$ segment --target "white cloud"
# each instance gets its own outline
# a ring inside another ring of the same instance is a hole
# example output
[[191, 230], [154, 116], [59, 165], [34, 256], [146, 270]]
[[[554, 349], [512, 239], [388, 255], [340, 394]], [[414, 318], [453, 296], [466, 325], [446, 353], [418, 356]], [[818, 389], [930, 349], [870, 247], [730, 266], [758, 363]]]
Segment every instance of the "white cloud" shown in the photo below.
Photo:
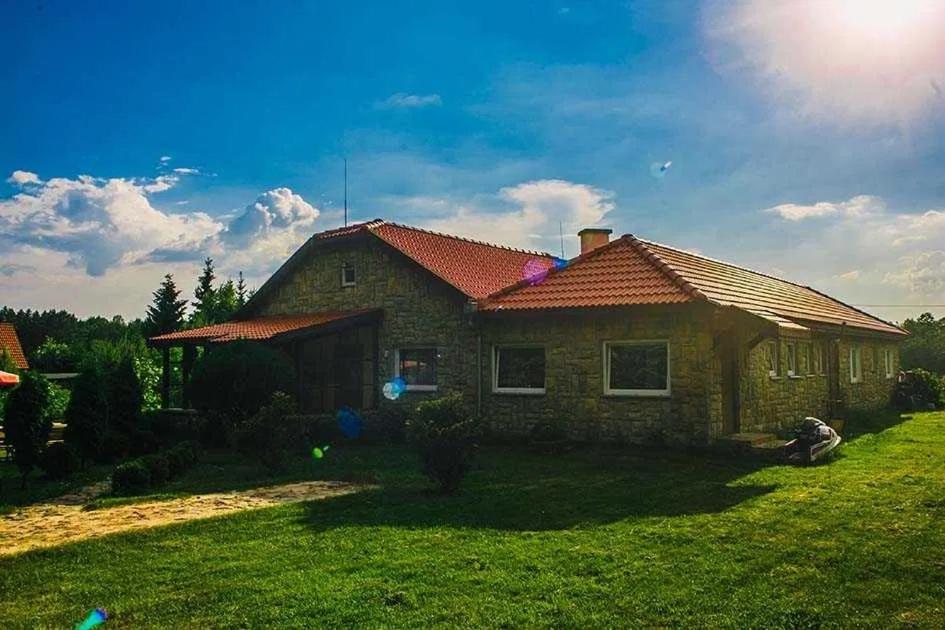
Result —
[[173, 173], [184, 175], [195, 175], [200, 174], [199, 169], [195, 168], [182, 167], [178, 167], [173, 169]]
[[439, 94], [416, 95], [401, 92], [392, 95], [377, 105], [382, 108], [396, 108], [400, 109], [409, 108], [421, 108], [431, 106], [438, 106], [442, 105], [442, 100]]
[[839, 202], [820, 202], [810, 205], [802, 205], [790, 203], [779, 205], [765, 210], [765, 212], [777, 214], [783, 218], [792, 221], [799, 221], [812, 218], [839, 216], [850, 218], [860, 217], [870, 214], [883, 212], [885, 205], [881, 199], [868, 195], [859, 195], [847, 201]]
[[941, 37], [945, 16], [945, 3], [929, 0], [797, 0], [790, 2], [770, 2], [763, 0], [742, 0], [727, 3], [718, 0], [705, 9], [705, 25], [709, 55], [719, 70], [732, 77], [750, 76], [757, 80], [777, 106], [793, 106], [801, 115], [819, 118], [841, 125], [875, 122], [901, 124], [936, 105], [939, 97], [935, 89], [945, 79], [945, 37]]
[[[563, 230], [570, 246], [575, 239], [571, 238], [579, 229], [600, 224], [614, 207], [612, 192], [562, 180], [535, 180], [499, 190], [498, 200], [506, 207], [511, 204], [513, 209], [493, 210], [481, 207], [456, 206], [440, 200], [426, 200], [426, 205], [434, 211], [435, 217], [418, 221], [426, 228], [492, 242], [526, 248], [558, 252], [559, 229]], [[448, 216], [443, 215], [443, 207], [452, 207]]]
[[166, 164], [172, 160], [172, 157], [168, 155], [164, 155], [159, 158], [159, 160], [162, 164]]
[[11, 184], [21, 187], [29, 185], [38, 185], [43, 183], [36, 173], [16, 169], [6, 181]]
[[264, 193], [232, 220], [220, 237], [230, 253], [229, 266], [252, 271], [270, 269], [279, 264], [310, 235], [320, 211], [307, 202], [299, 195], [287, 188], [277, 188]]

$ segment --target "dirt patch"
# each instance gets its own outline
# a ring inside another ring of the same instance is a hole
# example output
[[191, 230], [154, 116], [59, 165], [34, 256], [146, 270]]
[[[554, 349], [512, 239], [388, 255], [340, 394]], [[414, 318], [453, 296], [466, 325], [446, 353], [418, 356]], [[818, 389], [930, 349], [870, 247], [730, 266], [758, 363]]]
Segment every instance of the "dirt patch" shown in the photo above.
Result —
[[124, 505], [94, 510], [82, 510], [85, 504], [108, 490], [107, 482], [96, 484], [46, 502], [32, 505], [0, 517], [0, 556], [19, 554], [32, 549], [52, 547], [71, 542], [121, 532], [165, 525], [287, 503], [329, 498], [364, 490], [367, 486], [352, 483], [328, 481], [311, 481], [232, 492], [195, 495], [184, 498]]

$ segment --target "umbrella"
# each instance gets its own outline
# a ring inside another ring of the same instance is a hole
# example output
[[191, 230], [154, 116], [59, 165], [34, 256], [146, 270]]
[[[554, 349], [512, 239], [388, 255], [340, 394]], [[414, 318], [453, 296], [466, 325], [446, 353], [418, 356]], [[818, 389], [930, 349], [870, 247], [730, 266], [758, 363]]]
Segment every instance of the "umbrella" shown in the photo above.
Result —
[[20, 378], [18, 375], [0, 371], [0, 389], [10, 388], [14, 387], [20, 383]]

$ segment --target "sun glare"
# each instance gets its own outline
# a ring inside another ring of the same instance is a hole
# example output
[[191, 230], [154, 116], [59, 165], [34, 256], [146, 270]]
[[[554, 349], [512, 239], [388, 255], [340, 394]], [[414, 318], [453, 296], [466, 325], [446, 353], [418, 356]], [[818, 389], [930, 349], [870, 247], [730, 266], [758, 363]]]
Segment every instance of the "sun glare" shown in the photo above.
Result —
[[865, 40], [883, 40], [886, 44], [898, 40], [902, 42], [917, 30], [923, 29], [924, 20], [929, 17], [935, 7], [930, 0], [837, 0], [833, 3], [814, 4], [821, 17], [833, 21], [838, 31], [845, 35], [857, 36]]

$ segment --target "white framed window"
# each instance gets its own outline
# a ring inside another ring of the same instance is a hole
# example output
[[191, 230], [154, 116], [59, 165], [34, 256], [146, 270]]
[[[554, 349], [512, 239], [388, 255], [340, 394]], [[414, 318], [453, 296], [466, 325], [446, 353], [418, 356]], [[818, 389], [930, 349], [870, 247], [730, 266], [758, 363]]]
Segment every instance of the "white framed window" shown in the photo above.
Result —
[[502, 345], [493, 347], [493, 392], [498, 393], [521, 394], [545, 394], [545, 347], [541, 345]]
[[883, 352], [884, 364], [885, 377], [888, 379], [893, 378], [894, 374], [894, 359], [892, 350], [889, 348], [884, 348]]
[[780, 373], [779, 359], [778, 342], [774, 340], [766, 342], [764, 347], [765, 363], [770, 377], [778, 377]]
[[824, 373], [824, 367], [823, 363], [824, 359], [823, 347], [820, 342], [814, 342], [811, 347], [811, 374], [817, 374], [819, 375]]
[[811, 361], [811, 344], [807, 342], [799, 342], [797, 349], [798, 373], [800, 375], [811, 375], [813, 372]]
[[394, 351], [394, 376], [404, 379], [407, 391], [437, 391], [437, 365], [438, 353], [436, 348], [426, 347], [422, 348], [401, 348]]
[[850, 375], [850, 383], [858, 383], [862, 381], [862, 350], [860, 346], [856, 344], [850, 346], [849, 353]]
[[604, 395], [649, 396], [670, 396], [670, 373], [669, 342], [665, 340], [621, 341], [605, 342], [603, 346]]
[[798, 375], [797, 362], [797, 345], [794, 341], [785, 343], [787, 367], [787, 374], [790, 378]]
[[341, 271], [341, 287], [352, 287], [356, 285], [356, 274], [354, 265], [350, 263], [346, 262], [342, 264]]

